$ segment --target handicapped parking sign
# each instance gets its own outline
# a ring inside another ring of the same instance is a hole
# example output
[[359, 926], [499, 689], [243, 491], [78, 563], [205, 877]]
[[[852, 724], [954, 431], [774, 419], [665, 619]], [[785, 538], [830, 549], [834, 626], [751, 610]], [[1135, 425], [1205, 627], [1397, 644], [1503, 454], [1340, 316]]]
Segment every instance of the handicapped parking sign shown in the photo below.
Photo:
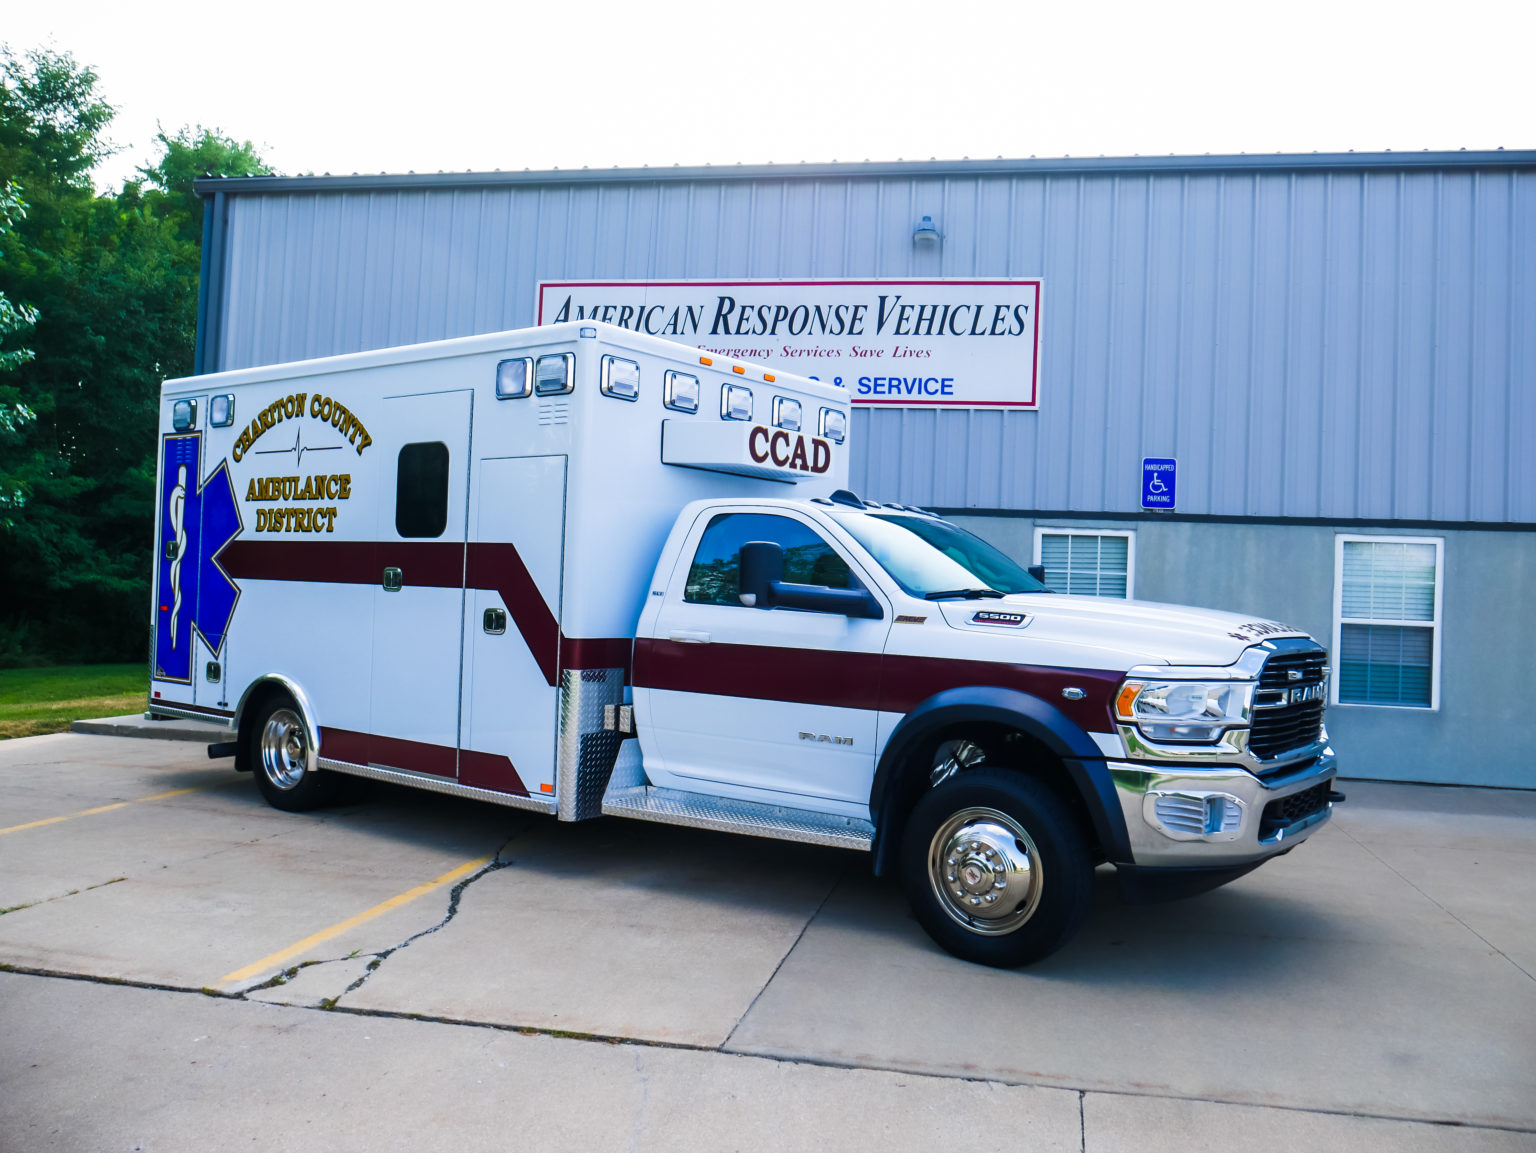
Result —
[[1172, 458], [1143, 458], [1142, 508], [1172, 510], [1176, 505], [1176, 460]]

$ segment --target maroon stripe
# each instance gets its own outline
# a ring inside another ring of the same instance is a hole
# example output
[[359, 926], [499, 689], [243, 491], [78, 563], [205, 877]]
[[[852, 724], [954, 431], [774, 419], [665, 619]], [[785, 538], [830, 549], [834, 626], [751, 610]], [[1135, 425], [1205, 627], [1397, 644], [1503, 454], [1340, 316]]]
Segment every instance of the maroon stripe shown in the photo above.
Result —
[[628, 680], [635, 642], [630, 638], [569, 638], [561, 636], [560, 662], [562, 669], [613, 668], [623, 668]]
[[[638, 687], [905, 713], [938, 692], [960, 687], [993, 686], [1017, 689], [1048, 701], [1087, 731], [1113, 731], [1108, 705], [1122, 674], [1106, 670], [1069, 669], [964, 660], [712, 643], [703, 645], [641, 638], [635, 644], [634, 684]], [[1086, 690], [1083, 701], [1067, 701], [1060, 691], [1070, 685]]]
[[453, 747], [322, 727], [320, 753], [328, 758], [363, 765], [373, 764], [436, 776], [455, 777], [457, 770], [457, 751]]
[[151, 712], [157, 704], [169, 708], [199, 713], [222, 719], [228, 719], [234, 715], [232, 710], [199, 706], [194, 704], [177, 702], [156, 697], [151, 699], [150, 704]]
[[465, 785], [520, 796], [529, 796], [528, 791], [508, 756], [466, 749], [459, 749], [459, 782]]
[[465, 579], [468, 587], [497, 591], [549, 685], [557, 684], [557, 661], [560, 645], [558, 624], [543, 598], [514, 545], [507, 543], [475, 543], [470, 545]]

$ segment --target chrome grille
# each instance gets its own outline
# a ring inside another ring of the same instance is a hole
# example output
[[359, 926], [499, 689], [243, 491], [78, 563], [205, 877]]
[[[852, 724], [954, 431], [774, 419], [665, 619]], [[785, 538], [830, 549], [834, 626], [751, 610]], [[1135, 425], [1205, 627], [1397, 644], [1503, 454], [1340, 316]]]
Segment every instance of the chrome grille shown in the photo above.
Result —
[[[1320, 738], [1323, 718], [1327, 654], [1320, 648], [1278, 653], [1269, 658], [1262, 670], [1254, 705], [1252, 724], [1248, 745], [1250, 752], [1261, 760], [1274, 759], [1289, 751], [1310, 745]], [[1297, 695], [1313, 695], [1313, 699], [1292, 701]]]

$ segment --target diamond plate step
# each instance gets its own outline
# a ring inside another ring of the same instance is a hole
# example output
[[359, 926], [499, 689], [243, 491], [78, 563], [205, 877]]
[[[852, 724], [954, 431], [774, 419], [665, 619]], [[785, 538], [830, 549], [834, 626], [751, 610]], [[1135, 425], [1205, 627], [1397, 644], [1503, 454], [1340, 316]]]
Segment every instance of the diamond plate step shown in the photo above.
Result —
[[871, 847], [875, 826], [864, 820], [650, 786], [610, 790], [602, 802], [602, 814], [734, 833], [866, 851]]

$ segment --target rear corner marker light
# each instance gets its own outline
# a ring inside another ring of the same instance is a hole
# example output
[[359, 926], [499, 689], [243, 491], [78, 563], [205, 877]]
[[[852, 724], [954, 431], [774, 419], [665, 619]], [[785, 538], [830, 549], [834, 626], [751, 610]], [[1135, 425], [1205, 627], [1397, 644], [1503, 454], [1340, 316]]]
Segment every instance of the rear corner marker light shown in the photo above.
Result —
[[515, 358], [499, 361], [496, 370], [495, 393], [497, 400], [525, 398], [531, 395], [533, 384], [533, 364], [531, 358]]
[[175, 401], [173, 408], [173, 426], [175, 431], [182, 432], [196, 428], [197, 410], [197, 401], [193, 399]]
[[664, 385], [664, 403], [667, 408], [677, 411], [696, 414], [699, 408], [700, 384], [696, 376], [672, 370], [665, 372]]
[[822, 408], [819, 414], [819, 435], [836, 443], [842, 444], [846, 438], [847, 426], [847, 417], [845, 412], [836, 409]]
[[775, 427], [797, 432], [801, 430], [801, 406], [800, 402], [791, 398], [776, 396], [773, 400], [772, 422]]
[[221, 394], [210, 397], [209, 414], [209, 423], [211, 427], [227, 427], [233, 424], [235, 407], [235, 398], [233, 394]]
[[751, 421], [753, 414], [753, 399], [751, 390], [747, 388], [726, 383], [722, 386], [721, 401], [721, 419]]
[[639, 393], [640, 369], [637, 362], [605, 354], [601, 361], [601, 377], [600, 390], [605, 395], [629, 401], [637, 401]]
[[561, 353], [539, 357], [536, 363], [535, 384], [535, 391], [539, 396], [564, 394], [574, 391], [574, 367], [575, 357], [573, 353]]
[[1128, 682], [1120, 690], [1116, 699], [1116, 713], [1119, 718], [1125, 720], [1134, 720], [1134, 714], [1133, 710], [1136, 698], [1145, 686], [1138, 682]]
[[595, 327], [585, 326], [579, 330], [579, 338], [594, 339], [597, 335], [597, 331]]

